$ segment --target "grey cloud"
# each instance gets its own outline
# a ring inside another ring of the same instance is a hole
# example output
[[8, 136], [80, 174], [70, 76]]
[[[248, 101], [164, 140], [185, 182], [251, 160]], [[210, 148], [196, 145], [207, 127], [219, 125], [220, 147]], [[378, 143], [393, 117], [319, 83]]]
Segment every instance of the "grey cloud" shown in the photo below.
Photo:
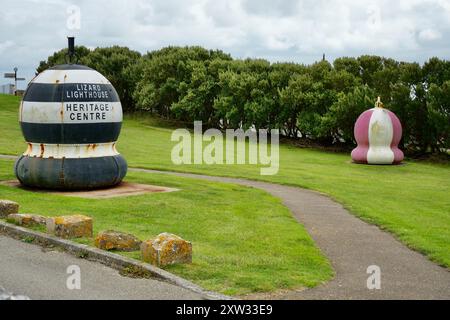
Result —
[[[389, 56], [399, 60], [423, 62], [432, 56], [450, 59], [450, 2], [446, 0], [366, 0], [362, 1], [340, 0], [285, 0], [194, 0], [190, 1], [162, 0], [103, 0], [99, 1], [41, 0], [24, 0], [3, 2], [0, 14], [0, 73], [8, 72], [15, 66], [30, 79], [34, 74], [34, 69], [40, 61], [66, 45], [66, 36], [72, 33], [77, 37], [77, 43], [94, 48], [98, 46], [123, 45], [142, 52], [170, 45], [200, 45], [210, 48], [219, 48], [239, 58], [252, 57], [266, 58], [271, 61], [289, 61], [309, 63], [320, 59], [324, 51], [330, 60], [340, 56], [356, 56], [362, 54], [375, 54]], [[70, 31], [66, 29], [67, 7], [73, 3], [81, 8], [81, 31]]]
[[[244, 0], [242, 4], [246, 12], [251, 15], [276, 16], [280, 17], [291, 16], [295, 15], [302, 1], [298, 0]], [[310, 4], [314, 5], [314, 1]]]

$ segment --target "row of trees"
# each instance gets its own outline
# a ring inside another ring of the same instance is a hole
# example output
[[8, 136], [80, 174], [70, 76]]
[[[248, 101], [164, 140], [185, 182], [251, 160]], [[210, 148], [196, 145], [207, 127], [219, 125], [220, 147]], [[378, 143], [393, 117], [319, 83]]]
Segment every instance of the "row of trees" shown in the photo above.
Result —
[[[227, 128], [256, 128], [279, 129], [285, 135], [292, 138], [303, 137], [322, 144], [353, 144], [353, 125], [360, 113], [374, 105], [377, 96], [381, 96], [385, 106], [397, 114], [404, 127], [403, 147], [411, 152], [436, 152], [450, 149], [450, 62], [433, 57], [422, 66], [417, 63], [407, 63], [376, 56], [347, 57], [336, 59], [332, 64], [327, 61], [322, 61], [309, 65], [290, 63], [273, 63], [260, 59], [237, 60], [222, 51], [205, 49], [200, 47], [168, 47], [142, 55], [125, 47], [113, 47], [92, 50], [77, 46], [76, 51], [80, 62], [98, 70], [110, 80], [118, 91], [126, 112], [141, 110], [166, 118], [191, 123], [195, 120], [203, 120], [204, 127]], [[37, 71], [41, 71], [52, 65], [64, 62], [67, 51], [63, 49], [39, 64]]]

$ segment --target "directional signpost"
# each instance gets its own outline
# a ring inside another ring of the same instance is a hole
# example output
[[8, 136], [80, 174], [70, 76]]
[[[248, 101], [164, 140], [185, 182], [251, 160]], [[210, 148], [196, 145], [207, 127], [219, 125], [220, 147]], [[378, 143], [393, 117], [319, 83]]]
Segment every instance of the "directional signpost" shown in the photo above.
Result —
[[16, 66], [13, 73], [5, 73], [4, 76], [6, 78], [14, 78], [15, 83], [14, 88], [14, 95], [18, 94], [17, 93], [17, 81], [22, 81], [26, 79], [24, 78], [17, 78], [17, 73], [18, 69]]

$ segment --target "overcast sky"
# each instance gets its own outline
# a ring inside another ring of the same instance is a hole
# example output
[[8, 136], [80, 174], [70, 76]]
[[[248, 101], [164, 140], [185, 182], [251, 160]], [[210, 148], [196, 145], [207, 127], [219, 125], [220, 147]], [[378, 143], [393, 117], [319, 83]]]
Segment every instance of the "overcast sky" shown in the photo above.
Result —
[[[100, 46], [122, 45], [143, 52], [171, 45], [199, 45], [213, 49], [221, 49], [237, 58], [258, 57], [274, 61], [293, 61], [303, 63], [310, 63], [321, 59], [324, 52], [330, 62], [341, 56], [357, 56], [363, 54], [373, 54], [391, 57], [399, 60], [423, 62], [433, 56], [450, 59], [450, 0], [330, 0], [192, 0], [107, 0], [101, 1], [23, 0], [19, 1], [2, 1], [0, 7], [0, 84], [8, 83], [7, 79], [3, 79], [3, 73], [12, 71], [14, 66], [19, 67], [19, 76], [24, 76], [30, 80], [39, 61], [45, 59], [55, 51], [66, 46], [66, 36], [75, 34], [77, 44], [93, 48]], [[72, 29], [77, 27], [76, 10], [80, 10], [80, 30]], [[18, 87], [24, 88], [25, 82]]]

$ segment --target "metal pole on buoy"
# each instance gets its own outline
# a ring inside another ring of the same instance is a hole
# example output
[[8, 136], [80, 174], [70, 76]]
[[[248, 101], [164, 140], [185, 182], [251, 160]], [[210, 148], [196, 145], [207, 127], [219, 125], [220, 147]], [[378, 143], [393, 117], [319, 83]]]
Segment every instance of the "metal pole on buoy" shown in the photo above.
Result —
[[70, 63], [74, 60], [72, 60], [75, 55], [75, 37], [71, 36], [70, 36], [66, 38], [68, 38], [68, 49], [69, 63]]

